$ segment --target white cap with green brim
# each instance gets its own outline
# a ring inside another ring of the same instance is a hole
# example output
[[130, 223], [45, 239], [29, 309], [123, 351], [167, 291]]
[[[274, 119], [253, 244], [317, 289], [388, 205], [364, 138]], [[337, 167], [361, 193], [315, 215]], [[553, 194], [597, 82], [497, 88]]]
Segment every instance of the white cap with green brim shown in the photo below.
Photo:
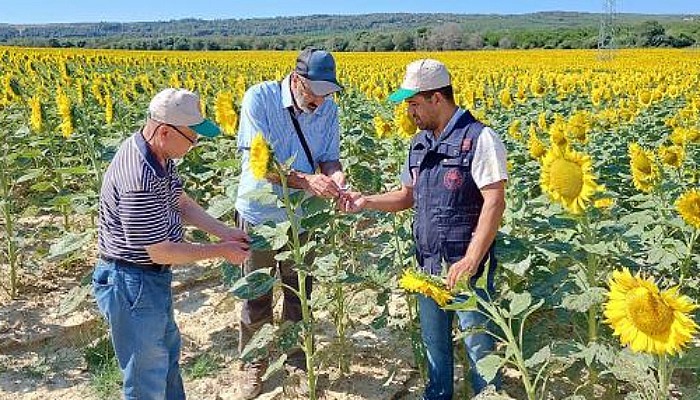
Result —
[[395, 102], [401, 102], [421, 92], [442, 88], [451, 85], [451, 79], [446, 67], [443, 63], [432, 59], [420, 59], [409, 64], [403, 81], [399, 89], [394, 92], [389, 96], [389, 100]]
[[220, 134], [220, 130], [218, 126], [211, 121], [202, 116], [200, 108], [200, 99], [196, 94], [188, 90], [182, 89], [168, 88], [163, 90], [154, 96], [149, 105], [149, 118], [155, 121], [176, 126], [187, 126], [198, 134], [204, 136], [212, 138]]

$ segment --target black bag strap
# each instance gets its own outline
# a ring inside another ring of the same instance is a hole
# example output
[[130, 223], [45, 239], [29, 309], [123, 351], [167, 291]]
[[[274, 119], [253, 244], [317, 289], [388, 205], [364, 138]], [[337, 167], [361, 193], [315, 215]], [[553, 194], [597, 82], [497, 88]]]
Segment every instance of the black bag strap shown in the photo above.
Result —
[[289, 113], [296, 132], [300, 142], [301, 142], [303, 148], [308, 161], [313, 171], [317, 170], [316, 169], [315, 163], [314, 163], [310, 149], [304, 135], [302, 131], [298, 120], [294, 112], [293, 107], [289, 106], [287, 109]]

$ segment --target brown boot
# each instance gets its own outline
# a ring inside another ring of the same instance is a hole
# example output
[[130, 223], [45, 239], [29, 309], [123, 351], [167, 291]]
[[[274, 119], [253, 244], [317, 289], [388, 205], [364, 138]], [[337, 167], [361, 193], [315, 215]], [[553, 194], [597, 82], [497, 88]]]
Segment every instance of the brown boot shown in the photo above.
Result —
[[250, 363], [244, 364], [242, 368], [242, 378], [240, 384], [240, 399], [245, 400], [250, 400], [255, 398], [262, 392], [262, 378], [267, 368], [266, 362], [254, 362]]

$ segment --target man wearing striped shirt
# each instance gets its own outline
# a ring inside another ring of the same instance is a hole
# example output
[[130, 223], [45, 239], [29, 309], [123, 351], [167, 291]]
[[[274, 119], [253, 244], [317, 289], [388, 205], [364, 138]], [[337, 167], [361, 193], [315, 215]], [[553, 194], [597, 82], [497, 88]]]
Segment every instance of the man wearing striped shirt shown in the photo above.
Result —
[[[342, 89], [336, 78], [335, 62], [331, 54], [323, 50], [307, 49], [299, 54], [295, 69], [280, 82], [274, 81], [263, 82], [249, 88], [242, 100], [238, 145], [242, 155], [242, 170], [236, 204], [241, 226], [246, 228], [269, 221], [280, 223], [287, 219], [285, 211], [275, 205], [262, 204], [246, 195], [262, 188], [267, 182], [255, 180], [249, 168], [250, 146], [253, 137], [260, 131], [271, 146], [277, 161], [284, 162], [293, 158], [292, 171], [287, 180], [290, 187], [324, 198], [337, 198], [345, 184], [345, 178], [340, 164], [338, 108], [332, 98], [332, 94]], [[257, 299], [244, 301], [241, 316], [239, 348], [243, 349], [258, 329], [266, 323], [272, 322], [272, 294], [268, 293]], [[273, 251], [253, 251], [251, 258], [243, 267], [246, 273], [263, 268], [278, 269], [283, 283], [298, 289], [297, 275], [289, 262], [277, 263]], [[241, 388], [243, 399], [255, 398], [261, 392], [261, 377], [265, 370], [266, 360], [244, 364], [246, 380]], [[301, 320], [300, 300], [291, 291], [284, 289], [283, 319], [295, 322]], [[287, 363], [297, 371], [306, 369], [303, 352], [298, 351], [288, 356]], [[310, 277], [305, 283], [309, 296], [312, 287]], [[273, 185], [273, 189], [281, 195], [280, 185]]]
[[[173, 400], [186, 399], [179, 368], [180, 334], [174, 319], [171, 285], [172, 279], [171, 266], [212, 258], [224, 258], [238, 265], [249, 256], [248, 235], [239, 229], [228, 227], [212, 217], [184, 192], [173, 161], [184, 156], [197, 142], [199, 136], [216, 137], [220, 129], [201, 115], [198, 96], [188, 90], [168, 88], [159, 93], [150, 101], [148, 118], [144, 127], [125, 141], [116, 153], [105, 174], [100, 194], [98, 244], [100, 256], [93, 274], [93, 287], [98, 306], [108, 323], [117, 359], [123, 375], [123, 390], [125, 399], [152, 400]], [[222, 239], [219, 243], [197, 244], [183, 242], [183, 221]]]

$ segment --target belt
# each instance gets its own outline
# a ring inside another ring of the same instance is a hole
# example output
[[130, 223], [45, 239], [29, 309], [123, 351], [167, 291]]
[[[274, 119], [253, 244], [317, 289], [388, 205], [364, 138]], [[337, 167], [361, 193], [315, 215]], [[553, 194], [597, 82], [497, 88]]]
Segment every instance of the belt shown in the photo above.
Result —
[[159, 272], [165, 272], [170, 270], [171, 265], [167, 264], [155, 264], [157, 263], [141, 264], [132, 262], [108, 256], [100, 255], [100, 259], [106, 262], [112, 262], [120, 266], [126, 267], [130, 267], [139, 268], [150, 271]]

